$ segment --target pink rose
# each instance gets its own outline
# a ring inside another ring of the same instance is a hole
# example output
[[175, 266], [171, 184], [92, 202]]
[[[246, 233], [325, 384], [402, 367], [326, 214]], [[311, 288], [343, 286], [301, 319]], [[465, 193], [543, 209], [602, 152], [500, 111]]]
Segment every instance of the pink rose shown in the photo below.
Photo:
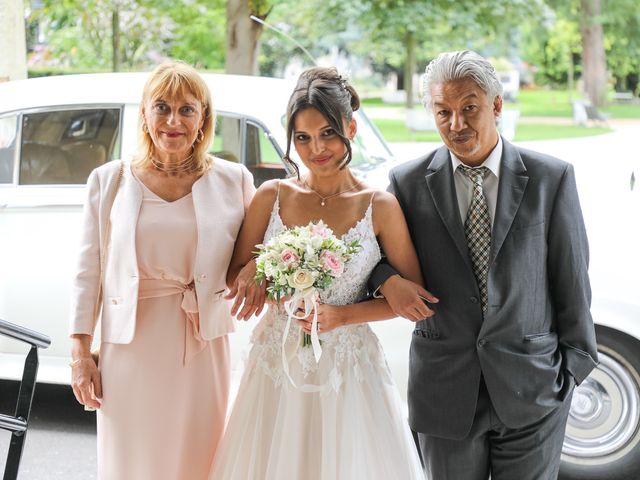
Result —
[[326, 239], [329, 237], [330, 233], [326, 226], [321, 222], [321, 223], [313, 225], [311, 231], [312, 235], [321, 237], [322, 239]]
[[281, 255], [281, 259], [284, 264], [289, 265], [297, 263], [299, 260], [299, 258], [295, 252], [291, 249], [286, 249], [282, 251]]
[[332, 277], [337, 277], [343, 273], [344, 267], [342, 262], [334, 252], [328, 251], [324, 251], [321, 255], [320, 259], [321, 259], [323, 266], [329, 270]]

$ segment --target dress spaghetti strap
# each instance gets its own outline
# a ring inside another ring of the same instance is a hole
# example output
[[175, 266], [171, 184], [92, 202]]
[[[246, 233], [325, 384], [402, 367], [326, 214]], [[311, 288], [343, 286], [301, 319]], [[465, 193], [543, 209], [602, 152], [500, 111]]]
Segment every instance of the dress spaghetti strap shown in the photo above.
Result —
[[279, 214], [280, 207], [279, 202], [279, 197], [280, 191], [281, 181], [279, 178], [277, 181], [277, 188], [276, 197], [272, 211], [273, 211]]

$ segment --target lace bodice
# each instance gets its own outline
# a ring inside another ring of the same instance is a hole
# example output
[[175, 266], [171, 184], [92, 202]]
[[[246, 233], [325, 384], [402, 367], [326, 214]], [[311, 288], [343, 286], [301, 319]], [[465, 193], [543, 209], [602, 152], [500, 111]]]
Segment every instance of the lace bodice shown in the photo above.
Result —
[[[367, 323], [363, 323], [341, 327], [319, 335], [322, 344], [323, 352], [320, 364], [316, 364], [311, 347], [299, 347], [295, 360], [299, 365], [299, 371], [303, 377], [318, 376], [318, 369], [329, 372], [320, 379], [316, 378], [312, 381], [323, 383], [327, 389], [338, 390], [341, 382], [340, 371], [344, 368], [353, 368], [357, 375], [364, 365], [384, 366], [386, 371], [386, 364], [378, 341]], [[347, 243], [357, 239], [361, 247], [346, 264], [342, 275], [334, 280], [328, 289], [320, 292], [321, 302], [334, 305], [345, 305], [358, 302], [365, 298], [367, 281], [373, 269], [381, 259], [381, 252], [373, 229], [372, 218], [372, 203], [370, 203], [363, 217], [340, 238]], [[261, 367], [278, 384], [282, 383], [283, 376], [281, 350], [282, 338], [287, 318], [287, 314], [281, 306], [271, 306], [252, 335], [253, 348], [248, 362]], [[280, 217], [279, 194], [274, 204], [264, 238], [264, 243], [287, 228]], [[299, 342], [300, 329], [296, 324], [289, 332], [287, 342]], [[322, 368], [322, 363], [329, 364], [331, 368]]]
[[[344, 273], [334, 280], [327, 290], [320, 292], [321, 302], [336, 305], [343, 305], [355, 303], [363, 299], [366, 295], [366, 284], [370, 274], [381, 258], [380, 249], [372, 226], [372, 203], [370, 203], [363, 217], [340, 238], [346, 243], [359, 240], [361, 248], [345, 265]], [[287, 228], [282, 221], [279, 211], [279, 194], [273, 206], [269, 223], [265, 232], [264, 243]]]

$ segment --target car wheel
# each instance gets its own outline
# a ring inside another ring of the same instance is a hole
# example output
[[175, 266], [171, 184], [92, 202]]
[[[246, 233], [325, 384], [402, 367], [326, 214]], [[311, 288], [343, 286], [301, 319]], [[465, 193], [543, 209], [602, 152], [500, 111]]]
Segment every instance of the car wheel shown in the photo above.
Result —
[[599, 364], [574, 392], [563, 446], [561, 467], [559, 478], [563, 480], [630, 480], [640, 478], [640, 341], [613, 329], [596, 326], [599, 360]]

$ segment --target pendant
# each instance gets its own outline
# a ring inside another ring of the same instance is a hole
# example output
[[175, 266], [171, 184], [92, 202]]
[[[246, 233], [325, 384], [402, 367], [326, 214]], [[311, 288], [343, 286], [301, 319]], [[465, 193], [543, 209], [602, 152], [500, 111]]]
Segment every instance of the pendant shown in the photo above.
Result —
[[321, 206], [324, 207], [325, 206], [325, 202], [324, 198], [321, 202]]

